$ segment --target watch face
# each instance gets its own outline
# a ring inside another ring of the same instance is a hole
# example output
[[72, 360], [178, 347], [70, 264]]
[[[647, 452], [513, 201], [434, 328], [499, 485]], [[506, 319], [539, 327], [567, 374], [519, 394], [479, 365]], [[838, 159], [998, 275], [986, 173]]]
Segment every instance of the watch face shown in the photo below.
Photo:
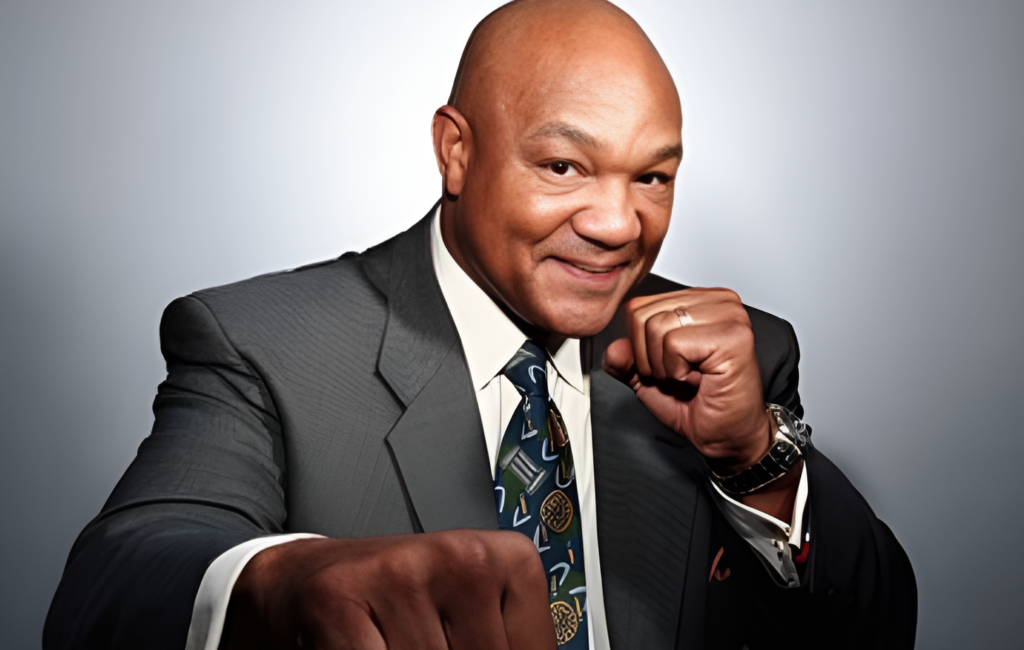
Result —
[[769, 409], [778, 426], [780, 431], [797, 446], [802, 449], [809, 443], [809, 429], [803, 422], [786, 409], [778, 405], [770, 405]]
[[798, 420], [795, 429], [794, 434], [796, 438], [795, 442], [801, 448], [805, 447], [809, 443], [809, 439], [805, 425]]

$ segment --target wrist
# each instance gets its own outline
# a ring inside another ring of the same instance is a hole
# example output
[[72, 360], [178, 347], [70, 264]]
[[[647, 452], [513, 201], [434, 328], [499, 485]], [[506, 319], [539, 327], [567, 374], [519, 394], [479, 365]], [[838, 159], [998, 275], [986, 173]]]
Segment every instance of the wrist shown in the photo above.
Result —
[[805, 462], [801, 460], [783, 476], [763, 487], [741, 497], [740, 502], [747, 506], [765, 513], [783, 522], [792, 522], [795, 500]]
[[731, 476], [739, 473], [751, 467], [761, 461], [771, 450], [777, 430], [768, 412], [760, 411], [759, 425], [754, 433], [747, 437], [752, 441], [748, 445], [727, 456], [715, 457], [705, 456], [706, 465], [718, 476]]
[[789, 475], [795, 466], [801, 462], [805, 451], [810, 448], [810, 428], [785, 408], [778, 405], [768, 404], [766, 411], [770, 419], [771, 443], [767, 453], [751, 466], [728, 474], [711, 463], [707, 463], [711, 474], [710, 478], [721, 490], [735, 498], [739, 498], [757, 492]]
[[270, 593], [273, 589], [275, 569], [279, 558], [287, 544], [283, 544], [264, 549], [251, 558], [240, 573], [231, 592], [231, 602], [245, 603], [247, 608], [262, 609], [266, 606], [265, 594]]
[[294, 628], [293, 623], [288, 615], [290, 608], [280, 606], [290, 587], [283, 581], [289, 577], [288, 558], [294, 557], [296, 551], [301, 552], [303, 547], [324, 541], [319, 539], [300, 539], [269, 547], [259, 552], [249, 560], [236, 580], [231, 593], [220, 646], [226, 650], [243, 649], [249, 650], [281, 647], [282, 636], [278, 631]]

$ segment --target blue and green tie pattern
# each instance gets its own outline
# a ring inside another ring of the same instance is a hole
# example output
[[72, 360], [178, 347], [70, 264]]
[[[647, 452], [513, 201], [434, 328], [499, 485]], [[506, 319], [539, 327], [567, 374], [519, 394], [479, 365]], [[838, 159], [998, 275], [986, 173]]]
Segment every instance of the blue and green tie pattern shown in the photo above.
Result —
[[505, 368], [504, 373], [523, 397], [502, 438], [495, 475], [495, 490], [500, 528], [519, 531], [532, 539], [540, 554], [547, 576], [552, 615], [559, 647], [563, 650], [588, 650], [587, 600], [579, 503], [572, 454], [564, 424], [556, 406], [548, 395], [545, 352], [535, 342], [527, 340]]

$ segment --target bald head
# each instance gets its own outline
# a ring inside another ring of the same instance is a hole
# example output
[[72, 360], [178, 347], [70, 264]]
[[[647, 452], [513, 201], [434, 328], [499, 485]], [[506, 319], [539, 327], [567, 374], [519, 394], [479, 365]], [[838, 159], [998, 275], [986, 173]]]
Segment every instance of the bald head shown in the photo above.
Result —
[[543, 68], [565, 67], [582, 58], [618, 59], [619, 63], [629, 62], [661, 76], [660, 81], [675, 89], [668, 71], [656, 50], [638, 24], [625, 12], [606, 0], [514, 0], [490, 13], [473, 30], [464, 49], [452, 88], [448, 103], [464, 112], [473, 112], [474, 104], [481, 101], [492, 103], [500, 97], [514, 97], [526, 87], [535, 89], [547, 79]]
[[647, 36], [627, 14], [604, 0], [517, 0], [488, 15], [473, 32], [463, 54], [449, 103], [436, 111], [433, 126], [435, 151], [444, 186], [440, 227], [446, 247], [471, 278], [528, 329], [563, 336], [587, 336], [605, 328], [626, 291], [652, 267], [670, 220], [675, 174], [682, 156], [680, 103], [672, 78]]

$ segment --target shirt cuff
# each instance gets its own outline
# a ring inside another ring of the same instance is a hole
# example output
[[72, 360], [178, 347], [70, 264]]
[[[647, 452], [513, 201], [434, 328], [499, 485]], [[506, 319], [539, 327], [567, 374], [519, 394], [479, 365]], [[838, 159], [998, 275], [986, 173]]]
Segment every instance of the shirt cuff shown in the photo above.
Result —
[[224, 552], [214, 560], [205, 572], [195, 599], [191, 621], [185, 650], [217, 650], [223, 629], [228, 605], [234, 585], [245, 566], [257, 553], [276, 545], [300, 539], [323, 537], [315, 534], [298, 533], [260, 537], [244, 542]]
[[804, 531], [804, 513], [808, 496], [807, 464], [803, 465], [794, 504], [792, 522], [789, 524], [733, 499], [712, 482], [712, 494], [723, 514], [740, 536], [751, 546], [770, 569], [777, 582], [787, 587], [794, 588], [800, 586], [800, 580], [793, 558], [793, 548], [800, 549], [804, 542], [809, 541], [809, 531]]

